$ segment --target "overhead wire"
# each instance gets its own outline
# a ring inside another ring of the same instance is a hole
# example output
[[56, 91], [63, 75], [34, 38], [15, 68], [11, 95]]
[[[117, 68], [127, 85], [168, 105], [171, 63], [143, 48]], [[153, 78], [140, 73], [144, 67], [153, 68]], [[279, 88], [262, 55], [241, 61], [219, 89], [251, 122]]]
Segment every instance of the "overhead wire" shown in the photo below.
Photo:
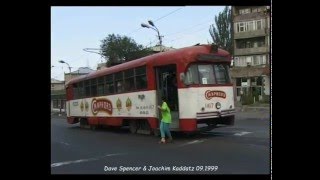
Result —
[[211, 20], [208, 20], [204, 22], [194, 25], [181, 31], [173, 33], [170, 33], [163, 36], [170, 36], [175, 34], [179, 34], [188, 30], [193, 29], [193, 28], [201, 25], [206, 24], [209, 22], [213, 21], [213, 19], [209, 19]]
[[198, 30], [187, 33], [184, 34], [177, 38], [171, 39], [173, 40], [169, 40], [166, 42], [171, 43], [180, 39], [185, 38], [186, 35], [193, 34], [204, 30], [208, 29], [208, 27], [204, 27], [200, 29], [198, 29]]
[[[156, 22], [160, 20], [160, 19], [164, 19], [163, 18], [168, 16], [172, 14], [181, 9], [183, 8], [179, 8], [175, 10], [167, 14], [166, 14], [163, 16], [153, 21], [154, 22]], [[137, 31], [143, 28], [144, 27], [140, 27], [140, 28], [134, 30], [126, 35], [127, 36], [128, 36]]]

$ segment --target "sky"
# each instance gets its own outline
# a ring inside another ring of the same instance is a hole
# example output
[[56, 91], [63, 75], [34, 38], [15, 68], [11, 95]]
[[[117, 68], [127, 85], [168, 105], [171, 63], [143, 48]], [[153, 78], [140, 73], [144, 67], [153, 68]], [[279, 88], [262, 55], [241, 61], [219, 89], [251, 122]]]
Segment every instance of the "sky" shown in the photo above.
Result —
[[110, 34], [116, 34], [130, 37], [138, 44], [148, 47], [153, 46], [159, 43], [156, 30], [141, 27], [141, 23], [148, 24], [148, 20], [152, 20], [162, 36], [162, 45], [175, 48], [180, 48], [194, 45], [198, 43], [203, 44], [211, 43], [212, 39], [209, 32], [210, 25], [214, 24], [214, 19], [224, 8], [224, 6], [164, 6], [124, 7], [126, 6], [119, 7], [115, 6], [111, 7], [95, 7], [73, 6], [64, 7], [59, 6], [55, 7], [51, 7], [51, 78], [64, 81], [64, 73], [69, 73], [68, 65], [64, 63], [59, 63], [59, 59], [67, 62], [71, 68], [71, 71], [75, 71], [80, 67], [89, 67], [96, 70], [97, 64], [106, 61], [98, 54], [84, 51], [85, 48], [92, 48], [99, 49], [102, 40]]

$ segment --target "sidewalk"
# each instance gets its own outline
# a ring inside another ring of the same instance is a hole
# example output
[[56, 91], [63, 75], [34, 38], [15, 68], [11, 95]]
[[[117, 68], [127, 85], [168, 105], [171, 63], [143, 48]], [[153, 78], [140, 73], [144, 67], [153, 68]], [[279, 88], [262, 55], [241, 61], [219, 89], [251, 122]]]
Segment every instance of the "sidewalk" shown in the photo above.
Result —
[[63, 112], [61, 114], [58, 112], [51, 112], [51, 116], [53, 116], [58, 117], [56, 116], [66, 118], [66, 114], [67, 113]]
[[241, 112], [246, 111], [246, 112], [251, 111], [270, 111], [270, 104], [259, 104], [245, 105], [241, 105], [236, 103], [235, 106], [236, 106], [236, 110], [237, 112]]

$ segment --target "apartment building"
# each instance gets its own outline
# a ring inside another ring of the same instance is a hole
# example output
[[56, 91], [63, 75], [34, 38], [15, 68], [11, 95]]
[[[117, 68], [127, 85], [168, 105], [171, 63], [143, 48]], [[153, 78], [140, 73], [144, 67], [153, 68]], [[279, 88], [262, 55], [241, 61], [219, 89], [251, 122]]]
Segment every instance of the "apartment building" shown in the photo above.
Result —
[[66, 95], [65, 88], [65, 84], [73, 78], [75, 78], [79, 76], [85, 75], [95, 71], [96, 70], [93, 70], [88, 67], [80, 67], [79, 69], [70, 73], [65, 73], [64, 76], [64, 81], [60, 81], [53, 79], [51, 79], [51, 111], [54, 112], [60, 112], [58, 111], [64, 112], [65, 110]]
[[234, 52], [233, 62], [233, 66], [231, 69], [231, 76], [235, 87], [236, 97], [236, 101], [241, 101], [241, 97], [246, 96], [250, 96], [254, 98], [254, 101], [268, 101], [270, 98], [270, 47], [270, 28], [270, 6], [232, 6], [233, 26]]
[[65, 99], [65, 82], [63, 81], [61, 81], [51, 78], [51, 111], [59, 111], [61, 107], [63, 109], [64, 109]]
[[95, 71], [88, 67], [80, 67], [79, 69], [70, 73], [65, 73], [64, 77], [65, 81], [65, 83], [66, 83], [72, 79], [80, 76], [88, 74]]

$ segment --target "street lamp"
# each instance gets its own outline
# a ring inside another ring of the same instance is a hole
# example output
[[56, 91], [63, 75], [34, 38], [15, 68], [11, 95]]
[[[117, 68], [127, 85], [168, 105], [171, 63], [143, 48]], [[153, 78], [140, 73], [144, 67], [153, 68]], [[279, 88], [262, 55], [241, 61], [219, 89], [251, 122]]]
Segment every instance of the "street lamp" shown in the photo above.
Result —
[[59, 63], [63, 63], [67, 64], [67, 65], [69, 69], [69, 73], [71, 74], [71, 69], [70, 65], [66, 62], [62, 60], [59, 60]]
[[157, 32], [160, 44], [160, 53], [162, 50], [161, 51], [162, 47], [162, 37], [161, 39], [162, 35], [161, 37], [158, 29], [150, 19], [148, 22], [151, 26], [147, 25], [149, 24], [142, 23], [141, 26], [145, 28], [150, 28], [156, 31]]

